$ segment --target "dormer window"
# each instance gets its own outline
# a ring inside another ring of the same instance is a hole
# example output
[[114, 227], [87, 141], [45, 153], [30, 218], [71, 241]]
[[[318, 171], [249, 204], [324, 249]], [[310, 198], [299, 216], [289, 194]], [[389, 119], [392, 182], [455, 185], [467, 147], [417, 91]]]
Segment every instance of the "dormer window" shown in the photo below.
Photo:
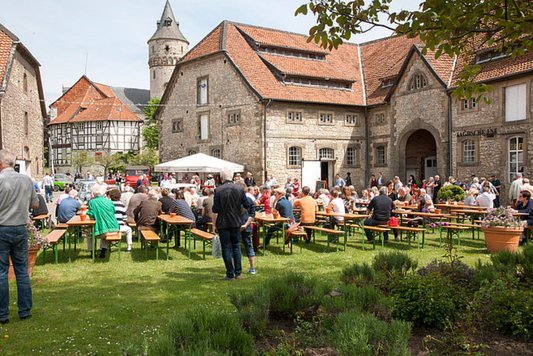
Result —
[[168, 17], [168, 19], [167, 17], [164, 21], [164, 26], [169, 27], [170, 27], [172, 23], [172, 19]]
[[393, 86], [396, 77], [394, 76], [395, 77], [382, 78], [380, 79], [381, 83], [381, 88], [385, 88]]
[[409, 87], [409, 90], [416, 90], [424, 88], [427, 86], [427, 81], [426, 77], [422, 74], [417, 74], [412, 77]]
[[505, 48], [501, 51], [493, 50], [478, 54], [476, 57], [476, 64], [482, 63], [486, 62], [503, 58], [507, 56], [505, 52]]

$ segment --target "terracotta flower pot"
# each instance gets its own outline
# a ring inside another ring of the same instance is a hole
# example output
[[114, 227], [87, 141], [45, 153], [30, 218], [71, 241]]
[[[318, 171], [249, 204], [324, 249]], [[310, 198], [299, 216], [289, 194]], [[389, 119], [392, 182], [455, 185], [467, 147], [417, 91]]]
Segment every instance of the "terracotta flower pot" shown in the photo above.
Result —
[[497, 226], [495, 227], [481, 228], [485, 236], [486, 245], [489, 253], [496, 253], [503, 250], [507, 250], [516, 253], [521, 233], [523, 232], [523, 228], [510, 228]]
[[272, 213], [274, 219], [278, 219], [280, 215], [279, 216], [279, 212], [276, 211]]
[[327, 208], [325, 209], [326, 213], [331, 213], [331, 208]]
[[[32, 272], [34, 267], [36, 258], [38, 253], [40, 249], [40, 247], [29, 247], [28, 250], [28, 273], [30, 277], [32, 276]], [[11, 259], [10, 257], [10, 266], [8, 275], [8, 279], [13, 281], [16, 277], [14, 271], [14, 270]]]

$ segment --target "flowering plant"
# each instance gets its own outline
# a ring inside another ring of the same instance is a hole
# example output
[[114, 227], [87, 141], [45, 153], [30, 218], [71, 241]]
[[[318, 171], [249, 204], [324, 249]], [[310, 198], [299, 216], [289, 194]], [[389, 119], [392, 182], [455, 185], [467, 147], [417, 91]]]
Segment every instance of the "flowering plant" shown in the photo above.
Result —
[[489, 227], [500, 227], [519, 228], [522, 226], [521, 222], [512, 215], [513, 209], [502, 206], [494, 209], [488, 209], [489, 214], [482, 220], [481, 226], [486, 228]]
[[44, 247], [48, 247], [49, 243], [47, 238], [42, 236], [40, 233], [39, 229], [36, 228], [31, 218], [29, 216], [27, 222], [26, 227], [28, 231], [28, 247], [37, 247], [41, 248]]

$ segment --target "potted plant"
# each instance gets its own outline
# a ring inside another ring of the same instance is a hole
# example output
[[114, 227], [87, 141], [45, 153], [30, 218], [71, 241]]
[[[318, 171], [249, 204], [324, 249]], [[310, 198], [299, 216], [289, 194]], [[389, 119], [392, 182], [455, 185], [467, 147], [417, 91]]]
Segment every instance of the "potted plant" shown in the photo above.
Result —
[[482, 220], [481, 228], [484, 233], [487, 248], [490, 253], [495, 253], [504, 250], [508, 250], [514, 253], [516, 253], [520, 237], [524, 229], [521, 222], [512, 215], [513, 210], [502, 206], [502, 207], [489, 210], [489, 214]]
[[[33, 268], [35, 264], [36, 257], [41, 247], [47, 248], [49, 244], [47, 238], [41, 235], [39, 229], [36, 228], [31, 218], [29, 216], [26, 226], [28, 233], [28, 273], [31, 278]], [[15, 275], [12, 263], [10, 257], [9, 279], [15, 279]]]
[[460, 202], [464, 201], [465, 197], [465, 193], [463, 189], [461, 187], [453, 185], [449, 185], [441, 188], [438, 192], [438, 200], [441, 201], [446, 202], [444, 201]]

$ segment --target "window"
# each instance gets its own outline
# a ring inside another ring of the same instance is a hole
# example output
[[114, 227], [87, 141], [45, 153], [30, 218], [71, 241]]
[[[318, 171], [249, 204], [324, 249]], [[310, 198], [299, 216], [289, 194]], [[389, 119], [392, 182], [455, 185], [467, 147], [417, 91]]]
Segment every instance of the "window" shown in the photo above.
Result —
[[156, 72], [154, 69], [153, 74], [153, 79], [156, 79]]
[[102, 153], [100, 152], [96, 152], [95, 155], [95, 160], [96, 162], [100, 162], [102, 158]]
[[102, 130], [103, 128], [103, 122], [99, 121], [97, 122], [96, 123], [96, 130]]
[[319, 159], [333, 159], [334, 157], [334, 150], [330, 148], [321, 148], [319, 151]]
[[302, 121], [302, 116], [303, 116], [301, 112], [300, 112], [291, 111], [287, 113], [287, 121], [290, 123], [296, 123], [294, 122], [301, 123]]
[[509, 182], [513, 181], [515, 176], [519, 173], [523, 173], [524, 171], [523, 163], [524, 161], [523, 141], [523, 137], [514, 137], [509, 140]]
[[349, 147], [346, 152], [346, 162], [348, 166], [356, 166], [357, 164], [357, 152], [355, 147]]
[[475, 141], [473, 140], [468, 140], [463, 142], [463, 163], [474, 163], [476, 160], [476, 148]]
[[198, 105], [204, 105], [208, 103], [208, 78], [206, 77], [202, 77], [204, 78], [199, 78], [197, 81], [197, 87], [198, 85], [197, 92], [197, 99]]
[[29, 119], [28, 112], [25, 112], [24, 115], [24, 133], [27, 137], [29, 133]]
[[183, 118], [178, 118], [180, 119], [173, 119], [172, 122], [172, 132], [175, 133], [179, 132], [183, 132]]
[[228, 118], [228, 122], [230, 125], [239, 124], [240, 122], [240, 110], [235, 110], [237, 111], [232, 111], [228, 112], [227, 116]]
[[376, 164], [379, 165], [384, 165], [386, 162], [385, 147], [383, 146], [377, 146], [376, 149]]
[[355, 126], [357, 122], [357, 116], [353, 114], [347, 114], [345, 117], [345, 125], [351, 126]]
[[189, 156], [196, 154], [197, 154], [197, 151], [195, 150], [189, 150], [188, 153]]
[[301, 148], [299, 147], [290, 147], [288, 153], [288, 166], [300, 166], [301, 164]]
[[427, 81], [425, 76], [421, 74], [417, 74], [412, 77], [409, 87], [409, 90], [416, 90], [424, 88], [427, 86]]
[[517, 86], [505, 87], [505, 121], [513, 121], [522, 120], [526, 119], [526, 84], [515, 85]]
[[202, 114], [199, 119], [200, 123], [200, 140], [208, 140], [209, 138], [209, 118], [207, 114]]
[[476, 98], [471, 98], [470, 100], [466, 99], [462, 100], [462, 110], [471, 110], [476, 108]]
[[214, 158], [219, 158], [220, 160], [221, 156], [221, 150], [219, 148], [215, 148], [211, 150], [211, 156], [216, 157]]
[[375, 121], [376, 125], [380, 125], [385, 123], [385, 114], [383, 113], [377, 113], [379, 114], [375, 114]]
[[332, 124], [333, 122], [333, 114], [331, 113], [319, 113], [319, 123], [322, 124]]
[[28, 91], [28, 84], [27, 75], [25, 72], [23, 75], [23, 90], [26, 94]]

